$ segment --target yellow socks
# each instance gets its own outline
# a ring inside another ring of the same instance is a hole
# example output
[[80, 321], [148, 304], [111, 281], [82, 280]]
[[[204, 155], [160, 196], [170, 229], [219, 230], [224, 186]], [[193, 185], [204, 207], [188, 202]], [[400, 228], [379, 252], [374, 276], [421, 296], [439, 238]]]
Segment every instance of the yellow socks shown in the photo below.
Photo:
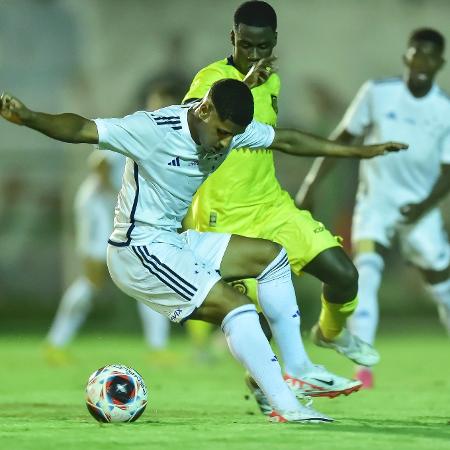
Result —
[[319, 325], [321, 333], [326, 340], [332, 340], [337, 337], [345, 326], [347, 318], [354, 312], [358, 303], [358, 297], [348, 302], [341, 304], [328, 302], [322, 294], [321, 301], [322, 299], [322, 307], [319, 319]]

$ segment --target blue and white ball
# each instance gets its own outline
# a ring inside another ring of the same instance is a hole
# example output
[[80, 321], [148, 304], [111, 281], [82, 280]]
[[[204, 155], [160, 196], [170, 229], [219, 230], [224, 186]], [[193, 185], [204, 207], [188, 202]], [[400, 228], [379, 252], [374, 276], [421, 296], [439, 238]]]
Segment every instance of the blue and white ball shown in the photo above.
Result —
[[124, 365], [118, 364], [111, 364], [96, 370], [89, 378], [86, 388], [86, 406], [92, 416], [99, 422], [131, 422], [136, 420], [141, 416], [145, 409], [147, 404], [147, 388], [141, 375], [135, 370]]

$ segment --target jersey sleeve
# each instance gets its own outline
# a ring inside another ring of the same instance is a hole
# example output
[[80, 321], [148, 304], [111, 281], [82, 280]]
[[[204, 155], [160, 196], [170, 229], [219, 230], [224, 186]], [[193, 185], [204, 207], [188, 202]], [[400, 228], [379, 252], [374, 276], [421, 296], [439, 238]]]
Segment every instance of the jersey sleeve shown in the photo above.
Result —
[[225, 74], [217, 67], [206, 67], [198, 72], [194, 78], [189, 89], [189, 90], [183, 99], [183, 103], [189, 100], [203, 98], [204, 96], [211, 87], [213, 83], [221, 79], [225, 78]]
[[144, 157], [148, 150], [157, 139], [157, 132], [155, 123], [148, 113], [140, 111], [122, 118], [100, 119], [95, 119], [99, 137], [98, 149], [103, 150], [110, 150], [131, 158], [138, 161]]
[[275, 136], [275, 132], [273, 127], [256, 121], [252, 121], [247, 127], [244, 133], [241, 134], [234, 137], [231, 144], [231, 148], [255, 148], [257, 149], [270, 147], [273, 141]]
[[367, 81], [360, 89], [348, 108], [338, 128], [342, 130], [345, 130], [351, 134], [357, 136], [362, 136], [365, 132], [366, 128], [371, 124], [371, 94], [373, 87], [373, 82]]

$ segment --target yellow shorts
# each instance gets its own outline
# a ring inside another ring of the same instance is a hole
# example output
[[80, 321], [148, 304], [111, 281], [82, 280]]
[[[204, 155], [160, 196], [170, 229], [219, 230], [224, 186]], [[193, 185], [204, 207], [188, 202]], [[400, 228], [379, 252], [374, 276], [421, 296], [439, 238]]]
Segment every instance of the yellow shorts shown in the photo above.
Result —
[[217, 209], [202, 208], [194, 203], [185, 220], [184, 225], [188, 228], [193, 228], [199, 231], [224, 232], [267, 239], [281, 244], [287, 251], [292, 271], [296, 274], [300, 274], [304, 266], [325, 250], [334, 247], [341, 246], [340, 238], [331, 234], [321, 222], [316, 221], [308, 211], [298, 209], [287, 192], [281, 191], [276, 201], [269, 204], [241, 207], [230, 210], [222, 210], [220, 205]]

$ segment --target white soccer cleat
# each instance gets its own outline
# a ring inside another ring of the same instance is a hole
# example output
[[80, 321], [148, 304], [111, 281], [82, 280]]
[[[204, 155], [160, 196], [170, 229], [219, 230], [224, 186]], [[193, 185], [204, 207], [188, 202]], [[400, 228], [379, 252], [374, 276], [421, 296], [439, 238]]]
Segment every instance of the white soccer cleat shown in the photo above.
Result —
[[267, 398], [263, 392], [256, 383], [251, 376], [247, 373], [245, 377], [245, 382], [248, 387], [258, 406], [262, 414], [268, 416], [271, 414], [273, 410]]
[[325, 340], [317, 323], [311, 330], [311, 337], [314, 343], [318, 346], [327, 348], [331, 348], [342, 354], [354, 362], [359, 365], [370, 367], [378, 363], [380, 359], [379, 353], [370, 345], [351, 333], [345, 327], [343, 330], [334, 340], [330, 341]]
[[269, 421], [273, 422], [282, 423], [318, 423], [333, 422], [333, 419], [322, 414], [312, 408], [308, 407], [300, 406], [300, 409], [295, 411], [287, 411], [279, 412], [274, 410], [270, 413], [269, 417]]
[[359, 390], [362, 386], [362, 382], [357, 380], [353, 380], [336, 375], [328, 371], [322, 366], [316, 365], [307, 373], [298, 378], [293, 377], [287, 374], [284, 375], [284, 379], [296, 396], [302, 398], [306, 395], [312, 397], [324, 397], [333, 398], [342, 395], [348, 395]]

